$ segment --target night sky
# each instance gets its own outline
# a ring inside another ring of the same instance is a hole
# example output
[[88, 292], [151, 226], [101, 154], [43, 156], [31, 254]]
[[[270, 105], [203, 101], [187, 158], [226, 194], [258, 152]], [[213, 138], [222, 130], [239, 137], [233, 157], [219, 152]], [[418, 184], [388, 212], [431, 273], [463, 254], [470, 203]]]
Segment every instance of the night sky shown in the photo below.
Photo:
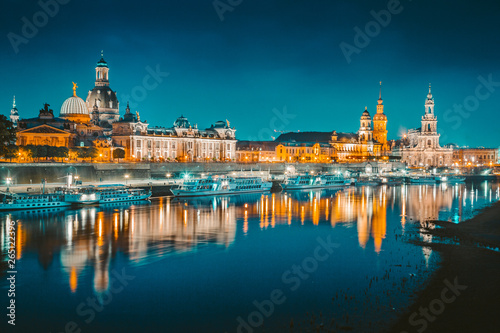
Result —
[[[499, 125], [500, 93], [500, 3], [496, 1], [461, 1], [402, 0], [399, 5], [392, 1], [318, 0], [314, 1], [242, 0], [219, 0], [219, 14], [213, 0], [139, 1], [94, 1], [60, 0], [58, 11], [53, 17], [38, 13], [43, 9], [37, 1], [2, 0], [0, 69], [1, 77], [0, 104], [4, 114], [8, 114], [15, 94], [21, 118], [36, 116], [43, 103], [49, 102], [57, 115], [64, 100], [72, 94], [72, 81], [79, 83], [77, 93], [83, 100], [94, 85], [96, 63], [102, 50], [110, 68], [110, 87], [118, 93], [122, 115], [128, 99], [145, 120], [153, 125], [170, 126], [181, 113], [204, 129], [216, 121], [228, 119], [236, 129], [238, 139], [271, 139], [271, 130], [356, 132], [359, 127], [359, 119], [365, 106], [374, 115], [381, 81], [390, 139], [397, 139], [405, 129], [419, 127], [430, 81], [435, 99], [439, 130], [442, 134], [441, 144], [454, 143], [461, 145], [500, 147]], [[23, 37], [24, 16], [31, 24], [35, 15], [40, 26], [34, 36]], [[387, 11], [389, 7], [392, 11], [389, 23], [377, 24], [371, 12]], [[159, 84], [149, 79], [146, 91], [143, 82], [149, 71], [160, 70]], [[355, 44], [356, 26], [363, 32], [369, 27], [369, 41], [359, 38]], [[340, 45], [356, 48], [347, 61]], [[147, 94], [130, 96], [133, 91]], [[478, 88], [482, 81], [491, 83]]]

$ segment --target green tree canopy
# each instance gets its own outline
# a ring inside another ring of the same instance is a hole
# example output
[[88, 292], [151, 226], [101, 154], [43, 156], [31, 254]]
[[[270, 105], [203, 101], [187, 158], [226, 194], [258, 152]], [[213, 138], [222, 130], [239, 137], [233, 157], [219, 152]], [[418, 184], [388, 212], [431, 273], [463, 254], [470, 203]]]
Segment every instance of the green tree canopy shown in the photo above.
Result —
[[4, 156], [8, 153], [9, 149], [9, 145], [13, 145], [16, 140], [16, 130], [11, 121], [4, 115], [0, 115], [0, 156]]
[[118, 160], [124, 158], [125, 158], [125, 150], [121, 148], [116, 148], [118, 149], [113, 150], [113, 158]]

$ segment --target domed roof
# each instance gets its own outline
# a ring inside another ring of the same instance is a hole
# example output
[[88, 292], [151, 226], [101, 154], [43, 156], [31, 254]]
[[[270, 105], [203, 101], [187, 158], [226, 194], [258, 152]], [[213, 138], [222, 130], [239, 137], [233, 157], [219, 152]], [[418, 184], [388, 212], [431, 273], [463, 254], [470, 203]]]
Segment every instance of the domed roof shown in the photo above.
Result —
[[60, 112], [61, 116], [69, 114], [89, 114], [87, 107], [84, 101], [80, 97], [76, 96], [71, 96], [70, 98], [66, 99], [62, 105]]
[[387, 120], [387, 116], [385, 114], [381, 113], [376, 113], [373, 118], [373, 120]]
[[88, 108], [92, 108], [96, 103], [100, 110], [104, 108], [118, 110], [119, 105], [117, 97], [115, 92], [108, 86], [97, 86], [90, 90], [86, 100]]
[[362, 118], [366, 118], [369, 119], [367, 118], [371, 119], [371, 117], [367, 109], [367, 107], [365, 107], [365, 109], [363, 113], [362, 114]]
[[97, 63], [97, 67], [108, 67], [108, 66], [107, 62], [103, 59], [103, 51], [101, 51], [101, 58]]
[[73, 82], [73, 95], [64, 101], [61, 107], [60, 114], [61, 117], [68, 115], [89, 115], [89, 112], [85, 103], [81, 98], [76, 95], [77, 84]]
[[191, 126], [187, 118], [182, 115], [174, 122], [174, 127], [181, 128], [188, 128]]
[[216, 121], [214, 127], [217, 128], [226, 128], [226, 122], [222, 121]]

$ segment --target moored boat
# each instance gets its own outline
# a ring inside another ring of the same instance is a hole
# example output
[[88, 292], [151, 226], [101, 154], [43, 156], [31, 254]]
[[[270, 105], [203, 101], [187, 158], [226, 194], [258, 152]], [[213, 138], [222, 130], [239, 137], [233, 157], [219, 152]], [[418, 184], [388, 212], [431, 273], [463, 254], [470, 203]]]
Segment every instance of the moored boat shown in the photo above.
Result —
[[128, 187], [124, 185], [118, 184], [113, 184], [111, 185], [101, 185], [93, 187], [89, 187], [93, 190], [100, 196], [99, 203], [103, 204], [105, 203], [122, 202], [140, 200], [146, 200], [150, 198], [152, 194], [151, 190], [147, 190], [140, 188], [134, 188]]
[[341, 175], [309, 175], [296, 175], [287, 177], [282, 185], [284, 190], [310, 189], [318, 188], [339, 187], [344, 186], [345, 180]]
[[465, 177], [453, 175], [444, 175], [440, 177], [440, 182], [445, 183], [461, 183], [465, 182]]
[[60, 194], [64, 195], [64, 201], [73, 205], [86, 205], [99, 203], [101, 198], [101, 194], [96, 192], [95, 190], [89, 187], [73, 187], [71, 188], [65, 187], [56, 189], [56, 193], [60, 193]]
[[381, 177], [381, 184], [386, 185], [398, 185], [403, 183], [403, 178], [397, 177]]
[[411, 184], [434, 184], [440, 181], [439, 177], [433, 176], [414, 176], [409, 179]]
[[361, 177], [357, 179], [356, 185], [361, 186], [376, 186], [381, 184], [382, 182], [382, 180], [377, 177], [373, 176], [369, 176], [371, 177]]
[[26, 210], [41, 209], [62, 207], [66, 207], [71, 206], [71, 203], [64, 201], [64, 194], [57, 193], [47, 194], [14, 193], [7, 192], [1, 194], [0, 205], [0, 211], [19, 210]]
[[255, 177], [251, 176], [247, 177], [231, 177], [216, 176], [211, 177], [187, 180], [176, 189], [171, 189], [172, 193], [177, 197], [209, 196], [214, 195], [226, 195], [242, 193], [246, 193], [270, 191], [272, 186], [272, 182], [265, 181], [260, 177]]

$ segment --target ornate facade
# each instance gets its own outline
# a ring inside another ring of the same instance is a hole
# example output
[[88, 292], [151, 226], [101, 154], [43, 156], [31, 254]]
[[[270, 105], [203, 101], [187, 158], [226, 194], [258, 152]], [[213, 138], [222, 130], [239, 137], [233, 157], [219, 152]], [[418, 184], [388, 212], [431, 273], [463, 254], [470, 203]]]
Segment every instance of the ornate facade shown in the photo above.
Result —
[[453, 148], [453, 157], [452, 161], [453, 165], [458, 166], [467, 166], [471, 167], [476, 166], [494, 166], [498, 164], [498, 149], [492, 148]]
[[439, 143], [439, 139], [440, 135], [437, 131], [437, 118], [434, 113], [434, 99], [431, 92], [431, 87], [429, 84], [429, 92], [425, 104], [425, 113], [421, 119], [421, 127], [417, 129], [409, 130], [405, 136], [403, 142], [403, 147], [401, 150], [401, 160], [412, 167], [443, 167], [452, 165], [452, 160], [453, 150], [450, 148], [442, 148]]
[[173, 127], [168, 128], [162, 127], [155, 127], [149, 128], [149, 124], [141, 121], [138, 113], [132, 114], [128, 105], [125, 114], [119, 121], [113, 123], [113, 133], [112, 137], [114, 146], [123, 148], [126, 153], [125, 159], [131, 161], [180, 161], [185, 162], [200, 161], [232, 161], [236, 159], [236, 148], [235, 129], [230, 127], [228, 122], [218, 121], [208, 129], [202, 130], [198, 129], [196, 125], [192, 126], [186, 117], [181, 116], [174, 123]]
[[187, 118], [182, 116], [177, 119], [172, 128], [152, 127], [145, 121], [141, 121], [138, 112], [132, 113], [127, 102], [127, 107], [123, 117], [119, 118], [117, 94], [109, 88], [109, 68], [101, 53], [101, 58], [97, 64], [95, 87], [89, 91], [86, 101], [76, 95], [77, 84], [73, 83], [73, 95], [64, 101], [61, 107], [59, 117], [54, 116], [54, 112], [47, 103], [41, 110], [38, 117], [17, 121], [19, 115], [14, 103], [10, 118], [12, 122], [18, 123], [17, 144], [22, 146], [29, 145], [46, 145], [71, 148], [76, 147], [94, 147], [97, 151], [97, 161], [111, 161], [113, 148], [123, 148], [125, 152], [125, 160], [132, 161], [232, 161], [236, 159], [236, 149], [235, 128], [230, 126], [228, 121], [218, 121], [209, 128], [202, 130], [198, 129], [197, 125], [191, 126]]

